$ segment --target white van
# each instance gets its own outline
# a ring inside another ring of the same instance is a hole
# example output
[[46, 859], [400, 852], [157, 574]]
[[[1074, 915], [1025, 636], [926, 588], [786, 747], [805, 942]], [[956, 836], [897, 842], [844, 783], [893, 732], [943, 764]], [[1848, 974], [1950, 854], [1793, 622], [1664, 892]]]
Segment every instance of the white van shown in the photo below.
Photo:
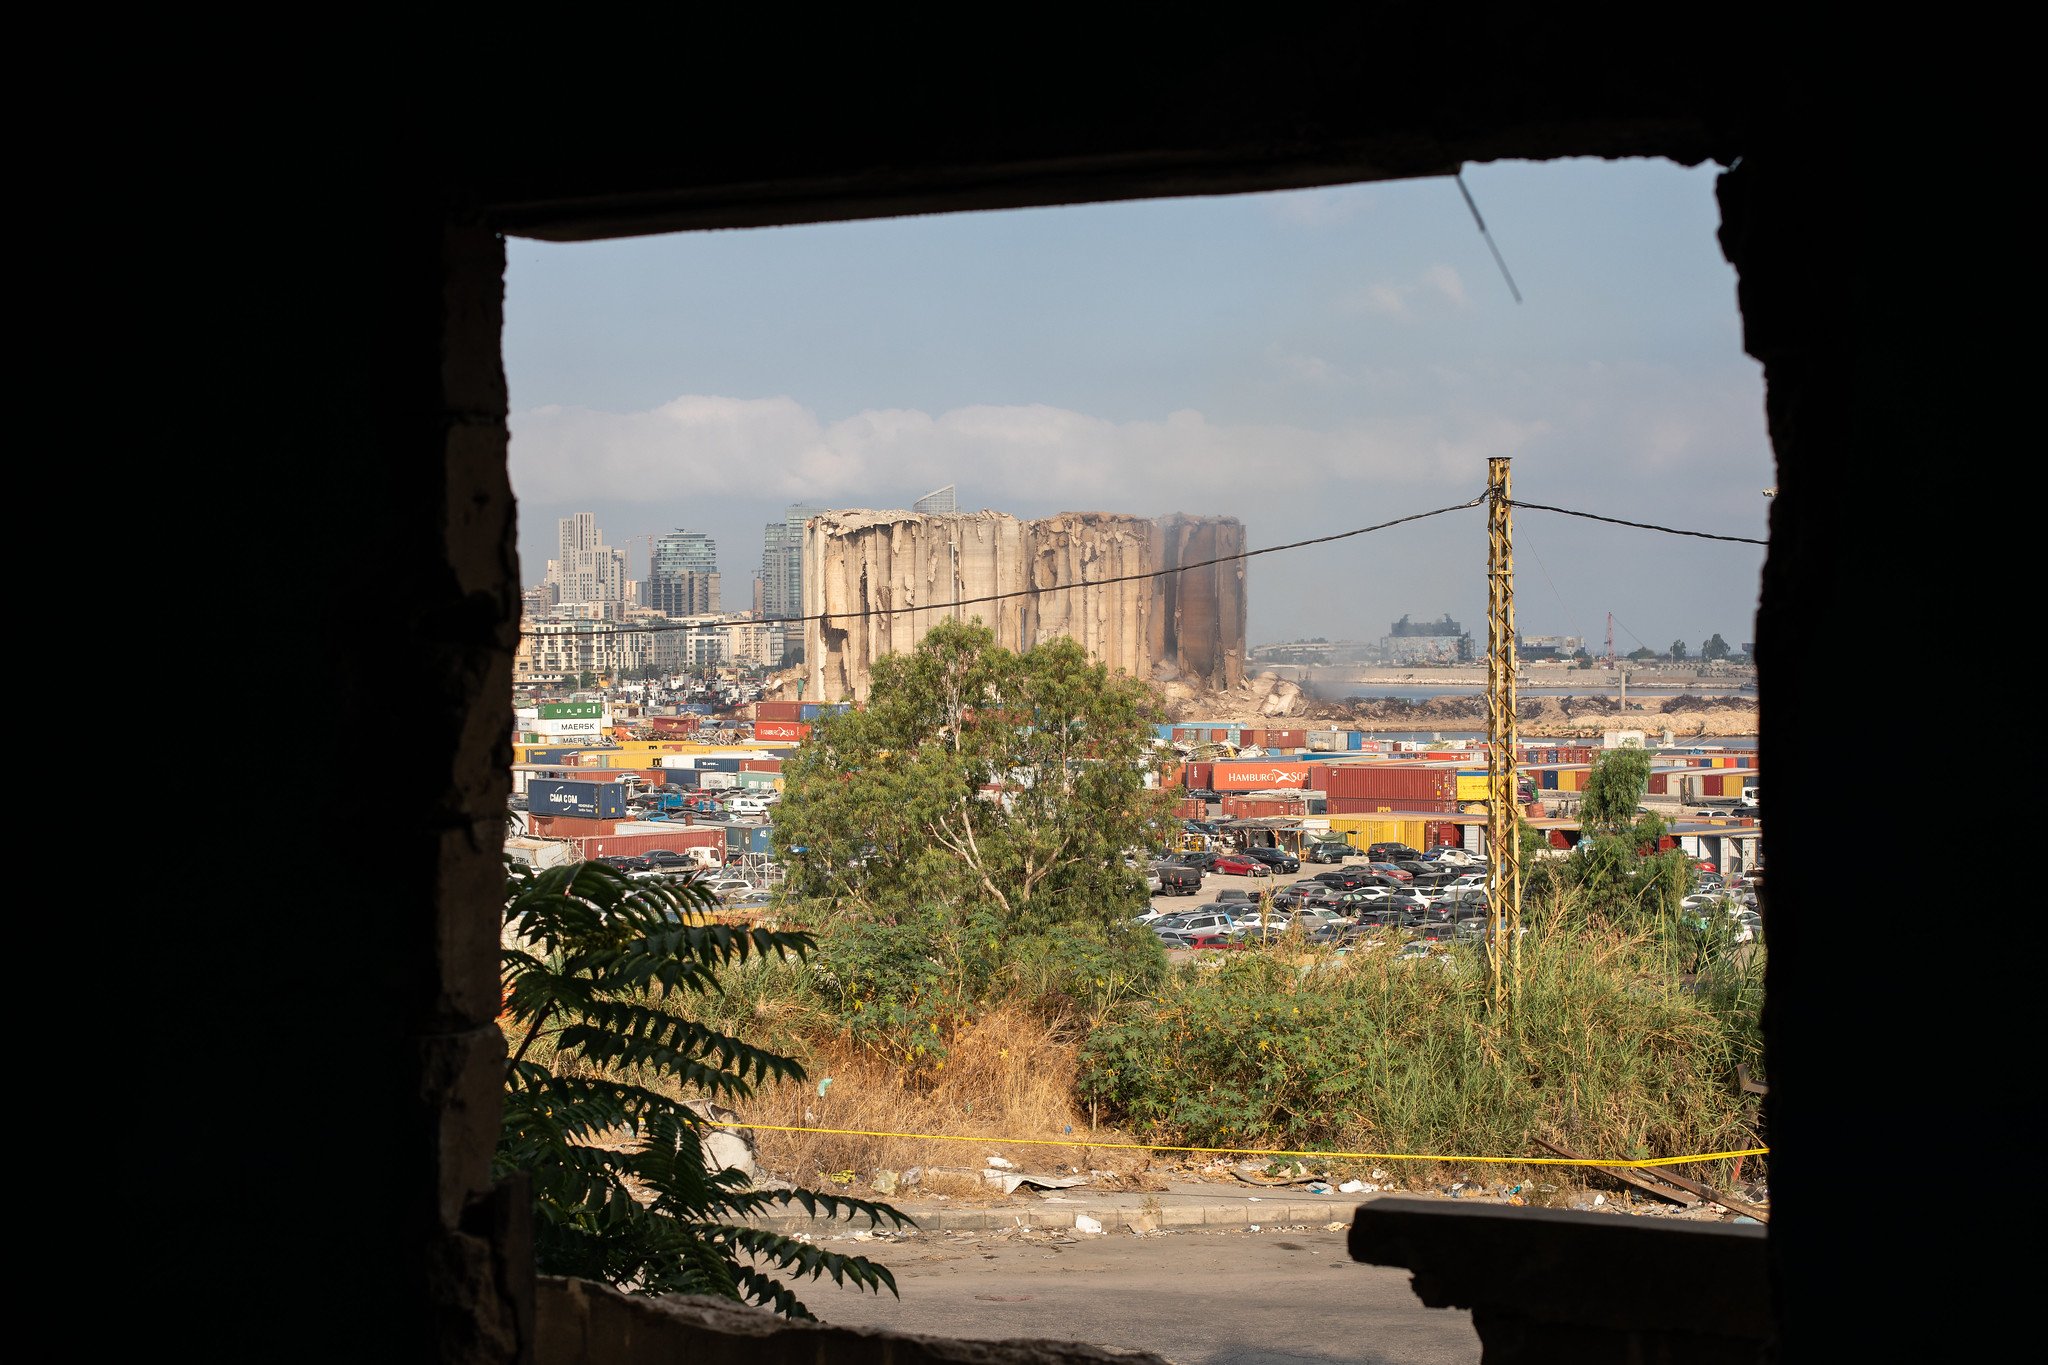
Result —
[[767, 815], [772, 807], [772, 802], [764, 798], [756, 796], [735, 796], [725, 805], [729, 813], [739, 815]]

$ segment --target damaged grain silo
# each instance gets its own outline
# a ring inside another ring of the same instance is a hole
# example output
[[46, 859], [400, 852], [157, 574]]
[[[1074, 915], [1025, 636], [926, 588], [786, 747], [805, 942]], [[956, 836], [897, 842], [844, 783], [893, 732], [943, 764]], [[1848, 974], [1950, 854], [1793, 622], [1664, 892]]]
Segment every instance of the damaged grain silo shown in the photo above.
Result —
[[1171, 515], [1157, 519], [1107, 513], [1066, 513], [1030, 522], [992, 511], [947, 515], [861, 510], [824, 513], [807, 522], [802, 554], [808, 696], [820, 702], [866, 699], [873, 662], [888, 654], [910, 651], [940, 619], [981, 617], [1005, 647], [1021, 650], [1060, 636], [1072, 636], [1097, 662], [1138, 677], [1221, 691], [1242, 682], [1246, 623], [1243, 526], [1234, 518]]

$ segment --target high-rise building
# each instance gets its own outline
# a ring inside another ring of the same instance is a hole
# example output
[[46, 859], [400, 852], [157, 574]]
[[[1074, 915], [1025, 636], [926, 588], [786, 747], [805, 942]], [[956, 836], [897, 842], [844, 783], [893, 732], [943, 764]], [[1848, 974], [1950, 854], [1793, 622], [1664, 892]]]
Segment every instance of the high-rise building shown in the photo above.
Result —
[[708, 534], [679, 529], [654, 540], [644, 604], [671, 617], [720, 613], [720, 585], [715, 542]]
[[803, 550], [806, 522], [826, 510], [802, 504], [793, 504], [787, 508], [782, 521], [767, 524], [764, 530], [762, 570], [762, 613], [765, 619], [800, 619], [806, 615], [803, 598]]
[[912, 510], [922, 514], [935, 515], [954, 515], [957, 511], [956, 487], [950, 484], [923, 496], [912, 504]]
[[592, 513], [579, 513], [558, 520], [558, 558], [549, 562], [548, 581], [556, 590], [557, 603], [603, 602], [622, 603], [625, 597], [626, 567], [624, 550], [605, 545]]

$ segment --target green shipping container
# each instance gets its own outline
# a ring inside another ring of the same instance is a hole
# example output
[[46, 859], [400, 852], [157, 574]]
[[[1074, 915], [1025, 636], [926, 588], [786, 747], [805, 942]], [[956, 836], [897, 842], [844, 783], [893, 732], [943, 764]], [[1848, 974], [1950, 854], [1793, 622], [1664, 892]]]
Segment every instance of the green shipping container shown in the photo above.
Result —
[[603, 702], [576, 702], [572, 703], [542, 703], [537, 710], [540, 719], [601, 719], [603, 715]]

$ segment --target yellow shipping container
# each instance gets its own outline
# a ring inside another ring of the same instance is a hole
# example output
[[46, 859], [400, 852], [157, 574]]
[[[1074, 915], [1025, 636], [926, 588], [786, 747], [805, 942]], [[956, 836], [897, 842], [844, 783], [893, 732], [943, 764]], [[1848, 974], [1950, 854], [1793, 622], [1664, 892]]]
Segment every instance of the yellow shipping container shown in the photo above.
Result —
[[1343, 839], [1362, 851], [1372, 843], [1383, 842], [1404, 843], [1419, 850], [1425, 847], [1425, 821], [1421, 819], [1401, 819], [1365, 814], [1335, 814], [1327, 817], [1332, 836]]
[[1490, 799], [1489, 782], [1485, 775], [1467, 775], [1462, 773], [1457, 777], [1455, 799], [1460, 802], [1485, 801]]

